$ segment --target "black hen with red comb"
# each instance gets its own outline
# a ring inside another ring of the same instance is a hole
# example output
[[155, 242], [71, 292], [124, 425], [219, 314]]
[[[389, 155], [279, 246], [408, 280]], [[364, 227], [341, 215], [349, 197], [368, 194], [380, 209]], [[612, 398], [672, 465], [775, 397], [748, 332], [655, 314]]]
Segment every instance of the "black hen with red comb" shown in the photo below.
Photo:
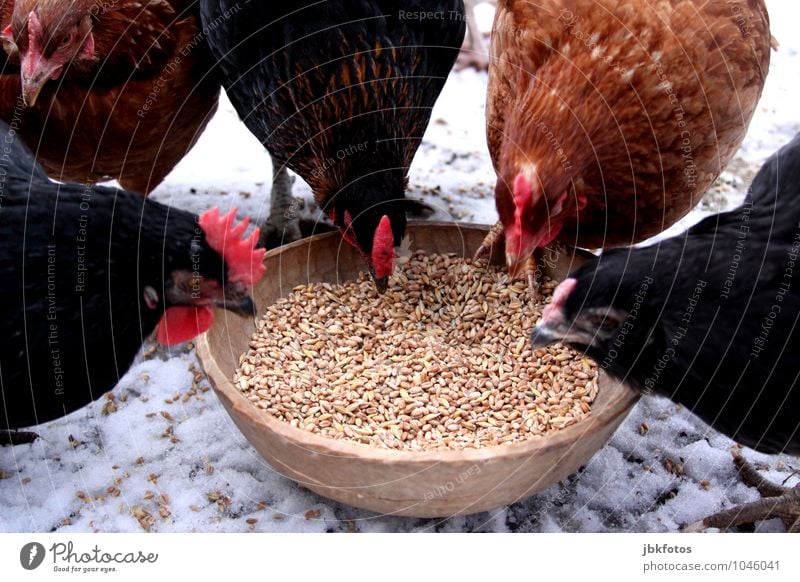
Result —
[[[266, 2], [239, 3], [232, 0], [201, 0], [201, 13], [213, 54], [219, 61], [228, 95], [248, 128], [269, 149], [277, 175], [289, 168], [301, 176], [312, 188], [316, 200], [350, 243], [358, 249], [381, 287], [394, 268], [394, 247], [399, 246], [405, 234], [407, 173], [430, 119], [431, 110], [456, 59], [465, 34], [463, 0], [392, 2], [388, 1]], [[290, 203], [275, 202], [291, 193], [274, 188], [271, 222], [289, 230], [293, 211]]]
[[7, 149], [0, 160], [3, 175], [0, 203], [0, 316], [4, 326], [0, 354], [0, 430], [34, 425], [59, 417], [90, 403], [114, 387], [131, 365], [143, 342], [155, 331], [160, 342], [171, 345], [191, 339], [209, 329], [217, 306], [252, 318], [254, 308], [248, 290], [264, 273], [264, 250], [253, 248], [259, 232], [244, 237], [245, 225], [233, 225], [233, 213], [220, 218], [218, 210], [210, 210], [201, 217], [145, 199], [139, 194], [110, 188], [52, 182], [8, 126], [0, 121], [0, 137]]
[[800, 364], [796, 355], [800, 352], [800, 141], [799, 135], [766, 163], [752, 183], [748, 200], [738, 209], [705, 219], [686, 233], [648, 247], [608, 252], [584, 265], [560, 285], [532, 336], [535, 346], [564, 342], [590, 354], [606, 369], [639, 390], [658, 392], [687, 407], [718, 431], [761, 452], [800, 454]]

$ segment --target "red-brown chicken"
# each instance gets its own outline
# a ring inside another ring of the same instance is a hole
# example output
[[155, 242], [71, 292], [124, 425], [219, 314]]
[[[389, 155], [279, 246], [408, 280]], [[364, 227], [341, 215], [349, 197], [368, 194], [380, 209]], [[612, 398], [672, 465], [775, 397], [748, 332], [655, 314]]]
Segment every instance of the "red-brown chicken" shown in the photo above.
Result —
[[767, 12], [762, 0], [729, 0], [725, 2], [682, 0], [554, 0], [534, 3], [523, 0], [500, 0], [494, 25], [487, 109], [488, 143], [497, 174], [496, 203], [506, 237], [507, 259], [513, 274], [538, 249], [555, 240], [576, 246], [592, 248], [632, 244], [665, 230], [694, 207], [740, 146], [762, 91], [769, 64], [771, 39]]
[[154, 189], [191, 148], [216, 109], [220, 84], [214, 75], [201, 30], [195, 0], [123, 0], [117, 1], [75, 0], [0, 0], [0, 19], [5, 56], [0, 77], [0, 115], [21, 135], [53, 178], [75, 182], [117, 179], [127, 189], [147, 193]]

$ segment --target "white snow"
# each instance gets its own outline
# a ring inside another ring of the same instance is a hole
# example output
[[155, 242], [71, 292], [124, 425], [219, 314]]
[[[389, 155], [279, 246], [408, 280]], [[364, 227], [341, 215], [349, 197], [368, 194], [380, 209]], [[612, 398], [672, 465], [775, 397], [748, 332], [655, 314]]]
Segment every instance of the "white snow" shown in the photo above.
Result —
[[[63, 419], [36, 428], [42, 438], [30, 445], [0, 448], [0, 531], [234, 531], [320, 532], [329, 531], [410, 532], [435, 531], [674, 531], [715, 511], [759, 498], [758, 492], [742, 484], [731, 460], [732, 441], [710, 429], [683, 409], [662, 398], [645, 397], [605, 447], [578, 473], [539, 495], [505, 508], [470, 516], [439, 520], [384, 517], [331, 502], [285, 479], [264, 462], [240, 434], [200, 374], [194, 350], [180, 352], [164, 362], [158, 352], [150, 359], [141, 358], [112, 394], [113, 402], [105, 398]], [[439, 217], [493, 224], [496, 219], [492, 189], [494, 175], [485, 145], [484, 118], [486, 75], [469, 70], [453, 74], [446, 87], [411, 172], [411, 195], [423, 197], [439, 210]], [[215, 204], [263, 219], [267, 212], [271, 161], [238, 119], [225, 99], [199, 144], [153, 196], [159, 201], [200, 212]], [[800, 129], [800, 76], [796, 75], [800, 42], [794, 31], [800, 12], [795, 2], [769, 0], [774, 33], [782, 47], [772, 58], [772, 69], [763, 98], [744, 145], [721, 182], [721, 191], [669, 232], [677, 232], [703, 216], [737, 204], [759, 164]], [[800, 464], [794, 457], [762, 455], [745, 449], [746, 456], [766, 470], [765, 475], [780, 483]], [[491, 8], [483, 3], [478, 11], [481, 28], [491, 27]], [[310, 189], [298, 180], [294, 190], [313, 209]], [[761, 531], [783, 531], [784, 525], [777, 519], [761, 525]], [[639, 432], [643, 422], [650, 428], [643, 436]]]

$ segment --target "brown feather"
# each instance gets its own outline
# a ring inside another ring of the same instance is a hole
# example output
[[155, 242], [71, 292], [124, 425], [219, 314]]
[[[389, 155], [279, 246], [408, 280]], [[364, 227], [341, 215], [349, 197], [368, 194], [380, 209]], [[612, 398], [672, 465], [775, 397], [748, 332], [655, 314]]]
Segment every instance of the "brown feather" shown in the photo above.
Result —
[[7, 68], [0, 77], [0, 115], [20, 133], [52, 177], [62, 180], [92, 182], [116, 178], [127, 188], [147, 193], [157, 186], [194, 144], [216, 109], [219, 91], [218, 79], [210, 73], [211, 61], [204, 45], [195, 0], [122, 0], [105, 4], [90, 0], [17, 0], [13, 18], [9, 18], [8, 7], [13, 3], [6, 0], [0, 7], [3, 28], [11, 21], [17, 44], [22, 51], [27, 45], [26, 31], [27, 15], [35, 9], [44, 29], [44, 37], [55, 42], [89, 14], [91, 18], [96, 58], [89, 62], [72, 61], [59, 79], [46, 84], [34, 108], [26, 109], [21, 105], [19, 73], [11, 68], [20, 57], [12, 54]]
[[546, 2], [507, 0], [499, 2], [493, 33], [487, 120], [488, 145], [498, 174], [497, 206], [505, 225], [513, 221], [514, 207], [508, 187], [521, 170], [535, 167], [546, 194], [579, 193], [586, 196], [589, 204], [566, 223], [560, 239], [586, 248], [634, 243], [663, 231], [691, 210], [713, 183], [742, 142], [762, 91], [769, 64], [771, 38], [767, 12], [761, 0], [698, 1], [688, 0], [558, 0]]

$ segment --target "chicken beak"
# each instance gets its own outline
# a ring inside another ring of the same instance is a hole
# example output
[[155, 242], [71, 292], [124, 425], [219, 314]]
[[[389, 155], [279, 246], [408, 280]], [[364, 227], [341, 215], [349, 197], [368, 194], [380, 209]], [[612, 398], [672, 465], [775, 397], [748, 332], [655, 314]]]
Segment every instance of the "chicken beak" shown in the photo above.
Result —
[[531, 342], [534, 349], [540, 349], [558, 343], [587, 347], [591, 347], [594, 343], [596, 338], [594, 334], [589, 333], [577, 328], [572, 324], [567, 323], [563, 321], [545, 321], [538, 324], [531, 333]]
[[510, 279], [516, 279], [520, 273], [523, 269], [523, 265], [525, 261], [521, 260], [519, 256], [515, 255], [507, 255], [506, 260], [507, 260], [508, 272]]
[[51, 60], [47, 60], [40, 55], [27, 53], [23, 58], [21, 65], [22, 93], [24, 102], [27, 107], [33, 107], [36, 103], [39, 96], [43, 88], [48, 81], [59, 76], [62, 65]]
[[563, 336], [562, 330], [559, 330], [560, 324], [554, 325], [550, 323], [539, 323], [533, 330], [531, 333], [531, 342], [534, 349], [544, 348], [556, 343], [560, 342]]
[[516, 232], [512, 231], [506, 230], [506, 260], [509, 276], [512, 279], [516, 278], [524, 269], [529, 260], [537, 249], [536, 239], [517, 227]]
[[257, 313], [255, 303], [250, 296], [244, 298], [239, 302], [233, 305], [226, 302], [226, 309], [231, 312], [244, 317], [255, 317]]
[[246, 294], [244, 290], [237, 285], [227, 287], [223, 299], [215, 302], [215, 306], [243, 317], [255, 317], [257, 313], [255, 304], [252, 298]]
[[524, 249], [521, 253], [507, 252], [506, 255], [506, 259], [509, 276], [512, 280], [516, 278], [525, 270], [525, 267], [535, 251], [535, 246]]
[[380, 294], [384, 294], [387, 291], [389, 278], [387, 277], [377, 278], [373, 276], [374, 281], [377, 289]]

